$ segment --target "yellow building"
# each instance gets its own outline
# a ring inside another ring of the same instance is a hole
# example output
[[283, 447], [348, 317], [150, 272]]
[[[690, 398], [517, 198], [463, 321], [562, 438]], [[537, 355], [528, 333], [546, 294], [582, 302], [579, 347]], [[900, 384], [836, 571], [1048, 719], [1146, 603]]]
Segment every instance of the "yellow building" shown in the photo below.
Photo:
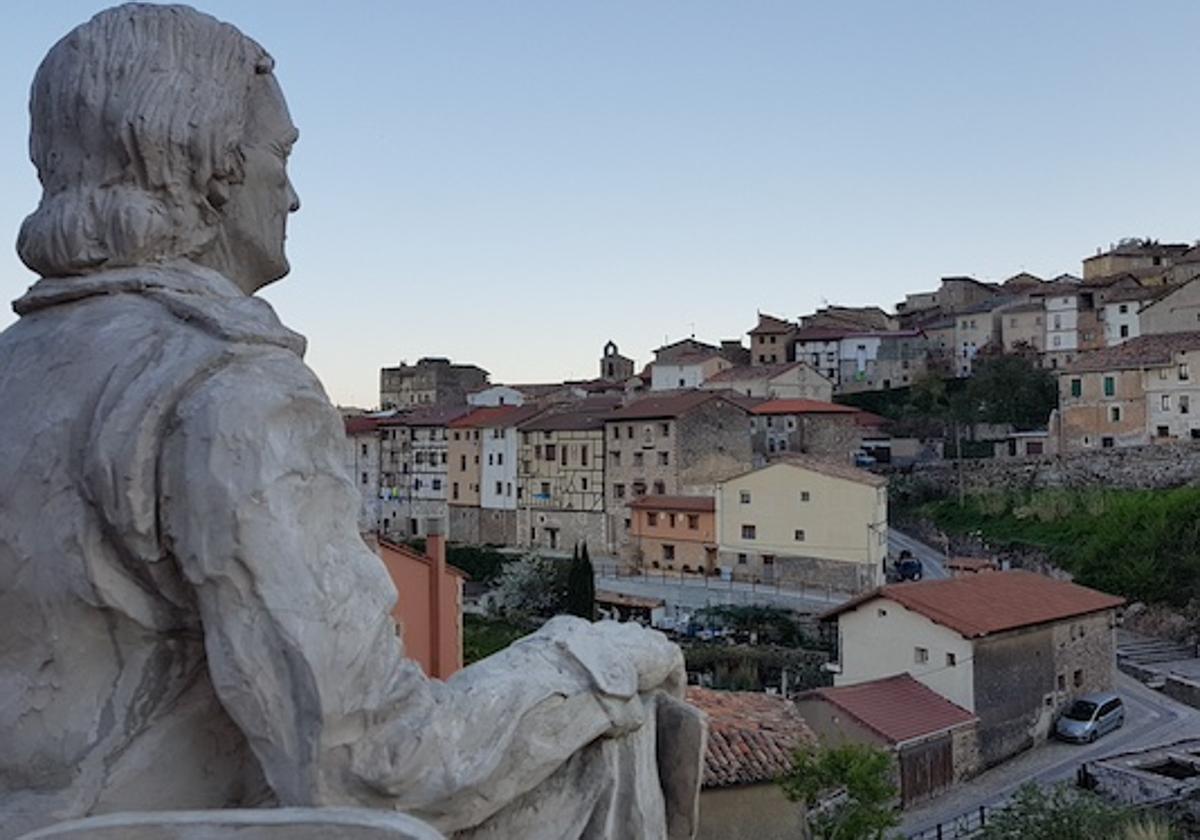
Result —
[[720, 482], [717, 497], [719, 561], [736, 578], [792, 585], [830, 586], [846, 591], [862, 591], [882, 583], [887, 552], [887, 479], [845, 464], [828, 462], [806, 456], [786, 455], [763, 467]]

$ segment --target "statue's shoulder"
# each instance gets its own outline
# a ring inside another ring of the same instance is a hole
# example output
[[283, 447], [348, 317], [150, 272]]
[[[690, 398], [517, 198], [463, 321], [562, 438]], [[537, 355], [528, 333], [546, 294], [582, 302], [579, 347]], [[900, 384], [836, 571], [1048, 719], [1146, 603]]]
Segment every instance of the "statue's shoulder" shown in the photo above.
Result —
[[169, 329], [173, 327], [193, 331], [218, 341], [284, 349], [302, 358], [306, 344], [303, 337], [283, 325], [269, 304], [260, 298], [246, 296], [230, 281], [215, 272], [192, 265], [181, 266], [142, 266], [110, 270], [78, 277], [42, 278], [12, 305], [21, 317], [36, 315], [53, 319], [55, 314], [78, 310], [78, 304], [93, 304], [108, 310], [115, 309], [138, 313], [138, 317], [150, 319]]

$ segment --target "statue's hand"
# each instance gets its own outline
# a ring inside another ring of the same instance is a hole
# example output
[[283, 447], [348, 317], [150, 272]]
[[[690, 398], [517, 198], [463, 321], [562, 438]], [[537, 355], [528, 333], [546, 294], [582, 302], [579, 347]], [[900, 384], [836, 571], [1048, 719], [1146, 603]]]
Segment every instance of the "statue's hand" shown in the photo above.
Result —
[[584, 667], [600, 691], [615, 697], [631, 698], [637, 693], [662, 690], [682, 698], [686, 681], [682, 651], [662, 634], [635, 624], [604, 621], [593, 624], [578, 618], [559, 616], [546, 623], [531, 639], [549, 639]]

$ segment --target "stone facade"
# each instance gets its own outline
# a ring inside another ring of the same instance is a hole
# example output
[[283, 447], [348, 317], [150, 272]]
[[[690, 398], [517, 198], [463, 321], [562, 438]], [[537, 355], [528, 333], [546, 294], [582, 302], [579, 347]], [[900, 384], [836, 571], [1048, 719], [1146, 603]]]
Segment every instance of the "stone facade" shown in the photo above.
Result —
[[615, 342], [609, 340], [604, 347], [600, 363], [600, 379], [611, 381], [625, 381], [634, 375], [635, 367], [633, 360], [620, 354], [618, 347]]
[[1059, 448], [1062, 452], [1146, 444], [1149, 440], [1143, 372], [1139, 370], [1115, 370], [1102, 372], [1087, 371], [1061, 374], [1059, 378]]
[[862, 447], [863, 427], [856, 421], [856, 413], [848, 412], [825, 413], [781, 414], [763, 415], [756, 411], [753, 420], [751, 440], [755, 457], [764, 459], [779, 453], [800, 453], [838, 462], [851, 462], [855, 452]]
[[396, 367], [382, 368], [380, 372], [380, 407], [384, 409], [397, 408], [403, 409], [465, 403], [467, 394], [488, 385], [489, 373], [474, 365], [451, 364], [446, 358], [429, 357], [420, 359], [416, 365], [402, 364]]

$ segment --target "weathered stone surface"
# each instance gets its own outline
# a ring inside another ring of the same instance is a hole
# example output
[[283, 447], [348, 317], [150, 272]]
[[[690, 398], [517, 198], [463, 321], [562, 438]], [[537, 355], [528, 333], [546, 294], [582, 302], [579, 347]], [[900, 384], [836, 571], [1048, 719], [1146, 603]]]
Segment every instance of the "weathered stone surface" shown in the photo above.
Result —
[[31, 148], [45, 192], [20, 234], [20, 256], [44, 277], [13, 305], [21, 319], [0, 335], [0, 798], [0, 839], [66, 819], [124, 811], [185, 810], [253, 806], [367, 806], [408, 812], [449, 835], [507, 838], [658, 838], [688, 836], [678, 821], [694, 811], [696, 791], [680, 781], [701, 761], [702, 737], [659, 738], [658, 713], [683, 691], [683, 655], [661, 635], [637, 627], [564, 618], [444, 683], [428, 679], [404, 654], [389, 613], [396, 595], [382, 565], [357, 534], [357, 488], [345, 470], [342, 420], [302, 358], [304, 345], [253, 292], [287, 273], [283, 244], [287, 214], [299, 207], [284, 167], [295, 132], [265, 51], [236, 30], [184, 6], [127, 5], [102, 13], [54, 46], [34, 79]]
[[408, 816], [376, 810], [341, 808], [283, 808], [272, 809], [113, 814], [63, 823], [25, 835], [19, 840], [225, 840], [234, 836], [239, 840], [389, 840], [442, 840], [443, 835]]

